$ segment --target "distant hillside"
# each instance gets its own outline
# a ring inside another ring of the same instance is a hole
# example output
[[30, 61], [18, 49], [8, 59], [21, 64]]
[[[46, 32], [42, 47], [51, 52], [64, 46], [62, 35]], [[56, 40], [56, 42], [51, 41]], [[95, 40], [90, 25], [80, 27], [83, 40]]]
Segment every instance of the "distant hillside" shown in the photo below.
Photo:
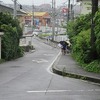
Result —
[[[37, 11], [42, 12], [46, 12], [44, 11], [49, 12], [51, 12], [51, 5], [49, 4], [41, 4], [43, 5], [36, 6], [34, 7], [34, 11], [37, 12]], [[32, 10], [32, 6], [30, 5], [22, 5], [22, 10], [26, 11], [27, 12], [31, 12]], [[13, 4], [5, 4], [8, 6], [13, 8]], [[20, 5], [17, 5], [17, 10], [20, 10]]]

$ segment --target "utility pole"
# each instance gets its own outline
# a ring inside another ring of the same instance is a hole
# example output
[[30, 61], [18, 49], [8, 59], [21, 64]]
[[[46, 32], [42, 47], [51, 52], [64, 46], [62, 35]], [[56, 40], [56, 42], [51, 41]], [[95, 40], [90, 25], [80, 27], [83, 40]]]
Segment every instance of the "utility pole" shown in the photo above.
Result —
[[14, 0], [14, 10], [13, 15], [14, 13], [13, 17], [15, 20], [16, 16], [16, 3], [17, 5], [16, 1], [18, 0]]
[[52, 41], [54, 41], [55, 31], [55, 0], [52, 0]]
[[74, 20], [74, 8], [75, 4], [74, 6], [74, 0], [73, 0], [71, 6], [71, 19]]
[[34, 29], [34, 3], [32, 6], [32, 33]]
[[98, 0], [92, 0], [92, 11], [91, 24], [91, 37], [90, 41], [91, 49], [91, 59], [96, 59], [94, 58], [98, 55], [97, 54], [95, 47], [95, 43], [96, 39], [94, 28], [95, 28], [95, 24], [94, 17], [97, 10], [98, 12]]
[[93, 46], [95, 42], [95, 35], [94, 31], [95, 23], [93, 19], [96, 12], [97, 10], [98, 12], [98, 0], [92, 0], [92, 12], [91, 25], [91, 46]]
[[67, 24], [70, 18], [70, 0], [68, 0], [68, 13]]

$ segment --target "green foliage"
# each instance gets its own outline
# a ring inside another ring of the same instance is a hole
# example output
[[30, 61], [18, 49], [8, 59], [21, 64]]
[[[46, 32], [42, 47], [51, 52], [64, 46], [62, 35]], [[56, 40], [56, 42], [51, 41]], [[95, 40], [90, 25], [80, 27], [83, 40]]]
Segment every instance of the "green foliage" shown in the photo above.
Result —
[[4, 62], [6, 61], [4, 59], [0, 59], [0, 64]]
[[72, 48], [73, 54], [77, 61], [81, 62], [82, 63], [88, 63], [90, 60], [89, 56], [90, 57], [89, 53], [90, 55], [90, 48], [89, 50], [90, 44], [90, 30], [86, 30], [88, 31], [83, 31], [79, 33], [80, 34], [72, 38], [73, 42]]
[[90, 71], [88, 72], [93, 72], [100, 73], [100, 60], [95, 60], [93, 61], [86, 66], [85, 65], [85, 70]]
[[66, 34], [68, 34], [70, 39], [74, 36], [76, 35], [74, 34], [76, 34], [74, 29], [75, 23], [75, 21], [69, 21], [69, 23], [67, 25], [67, 29], [68, 33]]
[[24, 49], [22, 47], [18, 46], [17, 53], [18, 57], [22, 57], [24, 54], [23, 50], [24, 52]]
[[38, 35], [40, 36], [38, 37], [44, 37], [51, 36], [53, 34], [51, 33], [43, 33]]
[[70, 21], [67, 26], [68, 34], [71, 39], [72, 37], [77, 35], [78, 34], [82, 31], [90, 29], [91, 22], [90, 18], [91, 20], [91, 14], [86, 14], [88, 15], [82, 15], [74, 20], [75, 21]]
[[30, 50], [34, 50], [35, 49], [33, 45], [29, 45], [25, 46], [21, 46], [25, 52], [29, 52]]
[[96, 42], [95, 41], [96, 50], [98, 54], [98, 58], [100, 58], [100, 12], [97, 12], [94, 19], [95, 21], [95, 30]]
[[19, 23], [17, 19], [13, 19], [11, 15], [7, 14], [0, 13], [0, 20], [1, 18], [0, 23], [0, 31], [1, 29], [4, 33], [4, 35], [2, 37], [2, 45], [1, 43], [2, 48], [1, 55], [3, 59], [8, 60], [14, 59], [19, 57], [23, 55], [22, 50], [23, 49], [19, 47], [19, 40], [22, 35], [22, 30], [19, 25]]
[[91, 28], [90, 24], [91, 26], [91, 14], [85, 15], [83, 15], [79, 17], [74, 21], [70, 21], [68, 24], [67, 29], [68, 27], [67, 31], [68, 29], [68, 34], [72, 44], [72, 54], [74, 58], [78, 61], [78, 63], [88, 71], [96, 72], [100, 72], [100, 62], [99, 64], [100, 60], [99, 61], [100, 57], [100, 11], [96, 12], [94, 19], [95, 24], [95, 28], [94, 30], [95, 34], [95, 38], [96, 40], [93, 46], [90, 45], [91, 33], [90, 28]]

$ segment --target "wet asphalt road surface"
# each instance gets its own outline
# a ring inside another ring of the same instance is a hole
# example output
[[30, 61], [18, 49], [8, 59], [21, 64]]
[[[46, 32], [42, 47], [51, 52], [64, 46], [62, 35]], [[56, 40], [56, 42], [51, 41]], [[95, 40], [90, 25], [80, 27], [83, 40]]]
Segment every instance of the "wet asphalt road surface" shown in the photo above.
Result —
[[65, 77], [64, 77], [54, 74], [49, 70], [59, 53], [59, 49], [52, 47], [46, 44], [38, 38], [34, 37], [32, 41], [33, 44], [36, 49], [35, 52], [29, 52], [24, 55], [24, 57], [11, 61], [6, 62], [2, 64], [0, 64], [0, 100], [100, 100], [100, 85], [91, 83], [92, 82], [88, 82], [76, 79]]

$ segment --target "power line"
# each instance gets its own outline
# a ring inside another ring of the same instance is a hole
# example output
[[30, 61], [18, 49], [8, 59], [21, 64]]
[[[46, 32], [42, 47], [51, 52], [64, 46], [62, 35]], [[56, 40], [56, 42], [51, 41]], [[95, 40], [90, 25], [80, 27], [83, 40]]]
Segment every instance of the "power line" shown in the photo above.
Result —
[[20, 7], [20, 9], [26, 10], [24, 11], [29, 11], [29, 9], [28, 8], [23, 6], [22, 4], [17, 1], [17, 5], [18, 3]]
[[[23, 11], [28, 11], [30, 10], [26, 7], [24, 7], [21, 3], [20, 4], [18, 0], [16, 0], [16, 5], [18, 5], [20, 9], [18, 10], [23, 9]], [[13, 1], [14, 3], [14, 0], [10, 0]]]

